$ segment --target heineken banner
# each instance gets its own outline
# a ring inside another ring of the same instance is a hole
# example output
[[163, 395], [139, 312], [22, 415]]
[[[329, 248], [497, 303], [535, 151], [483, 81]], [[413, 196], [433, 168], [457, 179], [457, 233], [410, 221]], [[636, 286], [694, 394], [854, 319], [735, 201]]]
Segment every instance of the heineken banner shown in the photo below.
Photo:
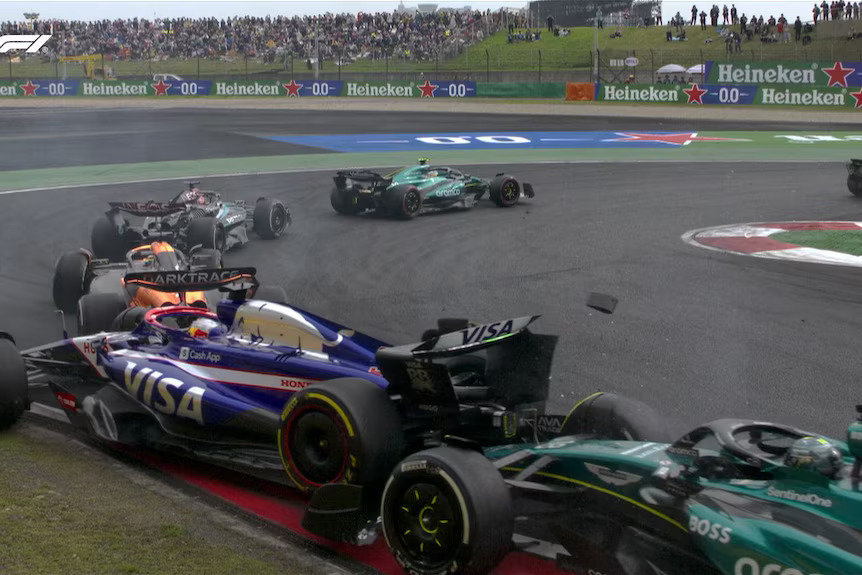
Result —
[[831, 87], [862, 87], [862, 62], [844, 62], [840, 61], [822, 62], [770, 62], [740, 63], [707, 61], [705, 69], [705, 78], [707, 84], [755, 84], [760, 86], [774, 84]]
[[76, 80], [38, 80], [34, 81], [28, 80], [24, 82], [0, 82], [0, 98], [14, 96], [74, 96], [78, 94], [80, 81]]
[[851, 89], [836, 87], [831, 88], [803, 86], [777, 86], [773, 87], [761, 86], [754, 104], [771, 105], [790, 105], [820, 107], [831, 107], [862, 108], [862, 88], [851, 88]]
[[375, 82], [369, 83], [345, 82], [343, 91], [340, 95], [350, 97], [422, 97], [426, 98], [451, 97], [476, 97], [476, 83], [471, 81], [456, 82], [446, 81], [433, 82], [427, 80], [422, 84], [414, 82], [387, 82], [383, 83]]
[[601, 84], [597, 93], [597, 101], [643, 102], [661, 102], [685, 104], [754, 104], [757, 92], [757, 86], [722, 86], [708, 85], [700, 86], [696, 84], [688, 85], [657, 85], [625, 84], [619, 85]]
[[0, 82], [0, 96], [86, 96], [105, 97], [128, 96], [258, 96], [317, 97], [336, 96], [359, 97], [454, 98], [475, 97], [477, 92], [476, 83], [471, 81], [403, 82], [354, 82], [307, 80], [286, 82], [282, 80], [250, 81], [222, 81], [200, 80], [166, 81], [162, 80], [158, 82], [117, 80], [112, 81], [46, 80], [33, 80], [13, 82]]

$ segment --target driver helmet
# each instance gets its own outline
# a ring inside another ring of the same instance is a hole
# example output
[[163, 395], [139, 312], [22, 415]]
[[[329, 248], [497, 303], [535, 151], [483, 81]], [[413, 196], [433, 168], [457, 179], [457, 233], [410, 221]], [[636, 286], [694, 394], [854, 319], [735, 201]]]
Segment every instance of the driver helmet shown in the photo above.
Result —
[[184, 193], [181, 198], [182, 203], [189, 204], [197, 204], [202, 205], [206, 203], [206, 199], [203, 194], [200, 193], [198, 188], [192, 188]]
[[844, 465], [843, 456], [839, 448], [826, 439], [808, 436], [795, 440], [785, 455], [785, 465], [794, 468], [818, 471], [824, 475], [831, 477], [838, 473]]
[[195, 320], [189, 328], [189, 333], [192, 337], [205, 339], [223, 335], [225, 334], [225, 326], [216, 320], [208, 317], [203, 317]]

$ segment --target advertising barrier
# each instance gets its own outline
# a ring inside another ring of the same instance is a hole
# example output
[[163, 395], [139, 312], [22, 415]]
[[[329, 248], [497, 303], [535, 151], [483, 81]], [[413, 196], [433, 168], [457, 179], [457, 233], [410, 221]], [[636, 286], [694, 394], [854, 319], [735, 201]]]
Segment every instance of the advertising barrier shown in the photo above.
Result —
[[597, 84], [589, 83], [567, 83], [566, 86], [565, 99], [568, 101], [594, 101], [596, 97]]
[[691, 84], [687, 85], [603, 84], [597, 88], [597, 101], [638, 102], [659, 102], [702, 105], [793, 105], [797, 106], [862, 108], [862, 88], [822, 87], [799, 85], [705, 85]]
[[29, 80], [25, 82], [0, 82], [0, 97], [31, 96], [73, 96], [78, 94], [80, 81], [78, 80]]
[[862, 62], [768, 62], [740, 63], [707, 61], [705, 66], [704, 75], [706, 84], [750, 84], [762, 86], [773, 84], [818, 86], [823, 87], [862, 87]]
[[387, 97], [452, 98], [475, 97], [477, 92], [476, 83], [471, 81], [405, 82], [392, 82], [366, 83], [335, 81], [307, 80], [285, 82], [281, 80], [230, 81], [190, 80], [164, 82], [116, 80], [118, 81], [42, 80], [35, 79], [22, 82], [0, 82], [0, 97], [28, 96], [87, 96], [91, 97], [142, 96], [195, 96], [314, 97], [343, 96], [350, 97]]
[[636, 102], [659, 102], [687, 104], [754, 104], [758, 86], [743, 85], [737, 86], [700, 86], [696, 84], [686, 85], [672, 85], [622, 84], [616, 85], [602, 84], [598, 91], [598, 100], [603, 101]]
[[387, 82], [383, 83], [371, 82], [345, 82], [343, 91], [340, 95], [350, 97], [395, 97], [452, 98], [475, 97], [477, 93], [477, 86], [475, 82], [469, 81], [454, 82], [450, 81], [439, 81], [433, 82], [427, 80], [421, 84], [414, 82]]
[[566, 96], [566, 84], [562, 83], [479, 83], [477, 89], [477, 97], [505, 98], [549, 98], [564, 99]]
[[[129, 80], [107, 81], [36, 79], [13, 82], [0, 80], [0, 98], [59, 97], [75, 96], [96, 97], [208, 97], [309, 97], [454, 98], [478, 97], [497, 98], [548, 98], [580, 101], [664, 103], [688, 105], [748, 105], [862, 109], [862, 63], [859, 64], [859, 87], [829, 86], [806, 82], [818, 79], [819, 68], [782, 64], [780, 68], [764, 63], [723, 70], [721, 78], [777, 78], [797, 80], [797, 83], [733, 84], [722, 83], [673, 85], [667, 84], [516, 83], [477, 83], [472, 81], [366, 82], [311, 80], [219, 81], [207, 80], [159, 81]], [[854, 82], [852, 63], [845, 63], [848, 82]], [[708, 62], [708, 74], [715, 79], [720, 72]]]

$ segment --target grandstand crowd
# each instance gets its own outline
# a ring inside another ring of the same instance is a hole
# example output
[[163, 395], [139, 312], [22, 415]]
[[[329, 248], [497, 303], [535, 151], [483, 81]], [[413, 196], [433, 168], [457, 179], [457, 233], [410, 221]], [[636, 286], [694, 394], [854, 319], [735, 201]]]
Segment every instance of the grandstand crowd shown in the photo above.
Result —
[[238, 17], [227, 19], [204, 18], [100, 20], [92, 21], [39, 20], [33, 25], [28, 22], [0, 22], [0, 34], [52, 34], [65, 45], [55, 48], [56, 55], [104, 54], [115, 59], [140, 60], [144, 59], [261, 57], [271, 61], [285, 53], [304, 59], [343, 60], [392, 57], [415, 61], [433, 59], [448, 48], [477, 41], [507, 26], [507, 21], [517, 18], [502, 11], [440, 10], [433, 13], [395, 11], [389, 12], [346, 14], [327, 14], [314, 17]]

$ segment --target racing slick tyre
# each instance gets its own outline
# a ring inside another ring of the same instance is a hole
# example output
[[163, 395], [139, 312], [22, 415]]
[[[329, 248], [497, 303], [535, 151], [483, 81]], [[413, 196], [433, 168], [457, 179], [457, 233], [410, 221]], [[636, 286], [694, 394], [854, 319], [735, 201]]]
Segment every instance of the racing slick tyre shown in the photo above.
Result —
[[589, 396], [574, 406], [562, 424], [560, 435], [593, 434], [601, 438], [613, 440], [648, 441], [664, 443], [672, 443], [674, 438], [665, 421], [654, 409], [639, 401], [614, 394], [599, 392]]
[[79, 336], [90, 335], [104, 331], [110, 331], [115, 318], [126, 309], [127, 304], [123, 296], [117, 293], [98, 293], [96, 294], [87, 294], [81, 297], [78, 302], [78, 311], [77, 324]]
[[134, 330], [138, 325], [144, 321], [144, 317], [150, 308], [141, 306], [133, 306], [125, 309], [115, 316], [110, 325], [110, 331], [117, 331], [128, 332]]
[[125, 237], [119, 233], [116, 225], [106, 216], [99, 219], [94, 225], [91, 231], [91, 246], [94, 256], [99, 259], [106, 258], [113, 262], [120, 262], [124, 260], [127, 253], [132, 247]]
[[20, 419], [29, 404], [27, 372], [23, 361], [13, 341], [5, 334], [0, 331], [0, 431], [10, 428]]
[[256, 299], [284, 305], [288, 305], [288, 300], [286, 292], [283, 287], [272, 285], [260, 285], [253, 294], [253, 299]]
[[381, 513], [384, 534], [389, 547], [398, 562], [410, 573], [420, 575], [451, 573], [477, 575], [489, 572], [511, 548], [514, 518], [509, 490], [498, 470], [479, 452], [449, 447], [438, 447], [411, 455], [402, 461], [391, 474], [384, 490]]
[[[291, 480], [301, 491], [310, 492], [327, 483], [347, 483], [379, 489], [404, 452], [405, 442], [400, 415], [394, 403], [383, 389], [373, 382], [358, 378], [340, 378], [314, 384], [293, 395], [282, 413], [278, 439], [278, 446], [284, 469]], [[305, 385], [297, 381], [297, 386]]]
[[60, 256], [55, 266], [53, 280], [53, 300], [57, 308], [68, 314], [75, 313], [78, 301], [88, 290], [88, 283], [89, 259], [87, 255], [79, 250], [74, 252], [67, 252]]
[[518, 203], [521, 192], [521, 187], [518, 181], [514, 177], [505, 175], [496, 178], [490, 183], [489, 190], [489, 198], [499, 207], [511, 207]]
[[384, 197], [384, 201], [387, 213], [397, 218], [406, 220], [414, 218], [420, 211], [422, 204], [422, 197], [417, 187], [410, 185], [400, 185], [387, 190]]
[[334, 187], [330, 195], [330, 201], [333, 208], [338, 214], [345, 215], [356, 215], [359, 211], [359, 205], [350, 200], [353, 200], [336, 187]]
[[282, 234], [290, 222], [290, 216], [288, 210], [280, 201], [269, 198], [262, 198], [257, 201], [253, 215], [253, 227], [255, 232], [263, 239], [276, 239]]
[[204, 249], [214, 249], [224, 253], [226, 245], [226, 236], [224, 228], [219, 224], [217, 218], [210, 216], [192, 219], [189, 223], [187, 230], [186, 237], [187, 246], [190, 250], [192, 247], [200, 245]]
[[853, 175], [849, 175], [847, 181], [848, 190], [855, 196], [862, 197], [862, 177]]

